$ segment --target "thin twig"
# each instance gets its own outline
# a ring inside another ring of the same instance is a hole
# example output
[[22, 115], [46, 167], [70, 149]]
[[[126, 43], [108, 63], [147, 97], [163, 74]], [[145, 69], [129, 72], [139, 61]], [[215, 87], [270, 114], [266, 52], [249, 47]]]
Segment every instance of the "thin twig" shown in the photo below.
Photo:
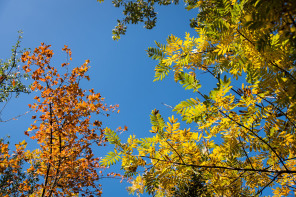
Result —
[[16, 120], [16, 119], [29, 113], [33, 111], [34, 110], [31, 110], [26, 112], [22, 114], [21, 114], [9, 119], [2, 121], [4, 120], [0, 120], [0, 122], [7, 122], [12, 120]]
[[254, 168], [250, 159], [246, 151], [245, 150], [245, 149], [240, 138], [240, 135], [239, 138], [238, 138], [240, 142], [240, 143], [242, 146], [243, 151], [245, 155], [246, 156], [248, 161], [250, 164], [253, 170]]
[[240, 123], [236, 121], [228, 115], [221, 110], [219, 110], [219, 112], [229, 119], [234, 122], [238, 125], [248, 130], [249, 131], [254, 135], [261, 141], [268, 146], [271, 150], [278, 158], [286, 170], [288, 171], [288, 169], [285, 165], [284, 161], [282, 159], [271, 145], [268, 143], [261, 137], [256, 133], [249, 128]]
[[271, 183], [275, 181], [276, 179], [280, 174], [279, 172], [270, 182], [257, 192], [255, 196], [260, 195], [258, 194], [262, 193], [263, 190], [268, 187]]

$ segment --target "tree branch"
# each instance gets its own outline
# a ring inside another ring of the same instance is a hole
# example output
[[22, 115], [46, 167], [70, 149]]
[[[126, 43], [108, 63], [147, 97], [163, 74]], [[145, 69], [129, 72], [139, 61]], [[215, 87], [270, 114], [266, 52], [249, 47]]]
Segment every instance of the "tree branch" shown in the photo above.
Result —
[[[289, 72], [282, 68], [278, 65], [270, 60], [268, 60], [269, 63], [273, 65], [273, 66], [277, 68], [283, 72], [293, 80], [294, 80], [294, 83], [296, 83], [296, 80]], [[243, 37], [250, 43], [254, 46], [256, 45], [244, 35], [237, 29], [236, 29], [239, 34]], [[259, 51], [257, 51], [261, 53], [264, 58], [264, 55]]]
[[234, 122], [238, 125], [246, 129], [252, 133], [254, 135], [261, 141], [268, 146], [271, 150], [278, 158], [286, 170], [288, 171], [288, 169], [285, 165], [283, 160], [282, 159], [277, 153], [274, 148], [261, 137], [256, 133], [249, 128], [240, 123], [236, 121], [228, 115], [221, 110], [219, 110], [219, 112], [229, 119]]
[[175, 165], [181, 165], [191, 167], [201, 168], [210, 169], [220, 169], [231, 170], [238, 171], [255, 172], [264, 172], [269, 173], [286, 174], [296, 174], [296, 170], [275, 170], [257, 169], [240, 168], [234, 167], [218, 166], [214, 165], [210, 166], [202, 165], [189, 164], [185, 164], [178, 162], [172, 162], [165, 160], [160, 159], [152, 157], [144, 156], [140, 156], [139, 154], [139, 157], [145, 158], [158, 160], [159, 161], [168, 162]]
[[262, 193], [263, 190], [268, 187], [271, 183], [275, 181], [276, 179], [280, 174], [279, 172], [271, 181], [260, 190], [257, 192], [255, 196], [260, 195], [258, 194]]

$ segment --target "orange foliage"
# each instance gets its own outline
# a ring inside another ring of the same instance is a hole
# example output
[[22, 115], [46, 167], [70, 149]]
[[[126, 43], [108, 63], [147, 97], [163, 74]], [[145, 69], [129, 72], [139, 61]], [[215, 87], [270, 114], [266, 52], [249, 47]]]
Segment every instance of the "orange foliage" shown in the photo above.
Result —
[[[40, 146], [40, 165], [36, 171], [38, 175], [44, 177], [44, 183], [37, 185], [36, 191], [38, 196], [72, 196], [77, 194], [92, 195], [101, 195], [101, 187], [94, 183], [99, 179], [101, 174], [96, 171], [101, 168], [98, 162], [100, 158], [94, 157], [92, 146], [94, 143], [100, 146], [105, 143], [104, 133], [104, 129], [101, 128], [102, 122], [93, 118], [92, 115], [102, 114], [108, 116], [107, 111], [113, 111], [119, 106], [106, 106], [103, 102], [104, 100], [99, 93], [95, 93], [93, 89], [87, 91], [80, 88], [79, 83], [81, 79], [90, 79], [86, 74], [89, 68], [89, 60], [86, 60], [84, 64], [75, 68], [70, 72], [65, 71], [65, 73], [60, 75], [55, 67], [50, 65], [51, 58], [54, 54], [49, 45], [42, 44], [32, 52], [34, 53], [26, 52], [22, 55], [22, 61], [26, 63], [22, 68], [27, 72], [31, 72], [34, 82], [31, 87], [32, 91], [37, 90], [41, 90], [41, 96], [33, 98], [37, 101], [28, 107], [38, 112], [39, 116], [34, 115], [31, 119], [36, 119], [35, 122], [25, 133], [38, 142]], [[67, 53], [71, 61], [71, 50], [66, 46], [62, 49]], [[70, 63], [63, 63], [61, 67], [67, 67]]]
[[20, 177], [16, 177], [19, 176], [23, 176], [18, 173], [20, 173], [19, 169], [21, 168], [22, 162], [23, 161], [28, 161], [28, 160], [33, 158], [33, 154], [37, 156], [37, 151], [31, 151], [33, 152], [27, 151], [25, 153], [25, 150], [27, 143], [23, 141], [15, 145], [16, 150], [11, 153], [9, 150], [8, 143], [5, 143], [3, 139], [1, 139], [0, 142], [0, 174], [2, 179], [6, 181], [1, 183], [0, 196], [4, 196], [6, 197], [11, 196], [7, 194], [11, 194], [15, 192], [14, 187], [18, 186], [18, 190], [21, 197], [24, 197], [26, 192], [30, 190], [31, 186], [28, 182], [28, 180], [24, 180], [24, 182], [19, 184], [19, 182], [17, 182], [23, 178]]

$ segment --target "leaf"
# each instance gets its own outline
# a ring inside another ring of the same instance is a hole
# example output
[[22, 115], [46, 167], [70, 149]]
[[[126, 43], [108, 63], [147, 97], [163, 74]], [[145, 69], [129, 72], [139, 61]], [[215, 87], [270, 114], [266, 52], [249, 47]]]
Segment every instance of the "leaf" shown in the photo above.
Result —
[[113, 144], [117, 144], [120, 143], [120, 139], [118, 135], [112, 130], [109, 128], [105, 128], [105, 133], [106, 139], [107, 139], [109, 143]]
[[120, 152], [119, 153], [110, 151], [108, 153], [100, 162], [102, 165], [108, 167], [115, 164], [115, 163], [121, 159]]
[[186, 91], [188, 89], [193, 89], [193, 92], [197, 92], [198, 90], [201, 86], [199, 83], [199, 82], [195, 77], [195, 75], [191, 74], [192, 75], [182, 72], [178, 73], [177, 72], [176, 80], [179, 81], [180, 84], [182, 84]]

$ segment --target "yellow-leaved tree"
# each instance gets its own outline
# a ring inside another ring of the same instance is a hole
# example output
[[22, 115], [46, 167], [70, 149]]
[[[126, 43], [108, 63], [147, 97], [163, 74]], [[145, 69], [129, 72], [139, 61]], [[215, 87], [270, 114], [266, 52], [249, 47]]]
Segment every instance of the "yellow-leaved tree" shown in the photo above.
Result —
[[[196, 29], [196, 36], [186, 33], [184, 40], [173, 35], [169, 36], [166, 44], [156, 43], [157, 47], [148, 49], [148, 55], [159, 62], [155, 69], [155, 82], [164, 79], [169, 73], [173, 73], [175, 81], [180, 83], [186, 89], [196, 93], [196, 97], [189, 98], [175, 106], [173, 111], [179, 115], [186, 124], [186, 128], [181, 127], [180, 121], [172, 115], [167, 122], [162, 117], [158, 110], [153, 110], [151, 116], [152, 127], [150, 131], [155, 136], [139, 139], [132, 135], [124, 144], [113, 130], [107, 129], [106, 134], [109, 142], [115, 145], [114, 151], [109, 153], [102, 161], [104, 165], [108, 166], [120, 160], [127, 176], [131, 177], [131, 183], [130, 192], [140, 194], [146, 191], [157, 196], [176, 196], [176, 189], [182, 182], [186, 184], [195, 175], [202, 177], [198, 180], [204, 182], [204, 186], [196, 189], [207, 188], [199, 195], [218, 196], [257, 196], [262, 195], [266, 188], [272, 188], [273, 196], [286, 196], [295, 194], [296, 188], [296, 138], [295, 134], [296, 118], [296, 75], [295, 71], [296, 55], [296, 2], [291, 0], [241, 0], [207, 0], [191, 1], [187, 0], [187, 9], [199, 9], [197, 16], [190, 24]], [[207, 86], [203, 87], [198, 78], [201, 73], [207, 73], [209, 79], [217, 82], [217, 86], [209, 90]], [[163, 3], [162, 1], [138, 1], [138, 5], [145, 2], [153, 6], [154, 2]]]

